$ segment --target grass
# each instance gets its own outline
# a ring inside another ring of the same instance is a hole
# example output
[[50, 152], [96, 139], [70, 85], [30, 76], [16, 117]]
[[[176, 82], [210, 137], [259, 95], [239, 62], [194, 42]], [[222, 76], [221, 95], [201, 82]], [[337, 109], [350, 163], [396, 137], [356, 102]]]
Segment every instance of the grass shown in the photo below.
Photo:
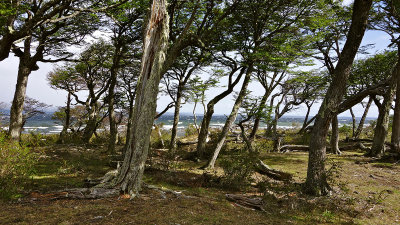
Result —
[[[42, 152], [41, 158], [35, 168], [36, 173], [26, 185], [24, 196], [18, 200], [0, 202], [0, 224], [172, 224], [370, 224], [400, 224], [400, 177], [400, 166], [394, 163], [382, 162], [372, 162], [365, 158], [358, 152], [344, 152], [342, 156], [328, 155], [328, 161], [327, 170], [334, 164], [338, 167], [330, 178], [334, 193], [329, 196], [316, 198], [303, 195], [301, 191], [301, 184], [306, 177], [308, 154], [304, 152], [274, 153], [262, 152], [261, 159], [273, 168], [292, 173], [295, 182], [287, 183], [278, 182], [256, 174], [256, 181], [264, 184], [263, 188], [273, 192], [275, 197], [262, 191], [255, 183], [245, 191], [247, 195], [263, 197], [265, 212], [250, 210], [233, 204], [225, 199], [225, 193], [243, 193], [243, 191], [233, 191], [219, 184], [221, 169], [217, 167], [217, 173], [213, 175], [205, 175], [198, 168], [205, 163], [182, 160], [176, 160], [172, 171], [165, 171], [156, 166], [146, 170], [144, 182], [161, 187], [181, 191], [194, 198], [181, 198], [171, 195], [164, 199], [157, 191], [144, 189], [140, 197], [132, 200], [117, 197], [95, 200], [53, 200], [50, 193], [59, 190], [85, 186], [83, 180], [88, 177], [96, 178], [101, 176], [111, 169], [108, 157], [101, 146], [88, 147], [73, 145], [52, 145], [38, 148], [34, 151]], [[154, 164], [161, 160], [153, 159]]]

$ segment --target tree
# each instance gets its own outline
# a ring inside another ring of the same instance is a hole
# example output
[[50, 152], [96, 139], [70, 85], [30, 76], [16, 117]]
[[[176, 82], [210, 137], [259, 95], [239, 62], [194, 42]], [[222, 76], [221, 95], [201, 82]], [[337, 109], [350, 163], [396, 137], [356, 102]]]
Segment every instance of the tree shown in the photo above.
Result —
[[50, 105], [48, 105], [37, 100], [29, 97], [27, 96], [25, 99], [23, 114], [23, 119], [22, 126], [20, 130], [22, 131], [23, 127], [28, 120], [38, 115], [44, 114], [45, 113], [44, 109], [45, 110], [52, 106]]
[[398, 1], [394, 0], [386, 0], [376, 3], [376, 16], [373, 22], [373, 28], [379, 30], [386, 32], [391, 38], [391, 46], [397, 46], [397, 67], [393, 70], [393, 74], [392, 87], [396, 85], [395, 96], [395, 103], [393, 123], [391, 142], [392, 147], [395, 152], [400, 153], [400, 35], [400, 5]]
[[[374, 130], [374, 143], [372, 149], [368, 154], [375, 156], [382, 154], [384, 152], [385, 144], [385, 139], [387, 135], [387, 128], [389, 120], [389, 113], [393, 99], [395, 79], [396, 75], [394, 66], [397, 60], [397, 53], [395, 52], [386, 51], [368, 58], [356, 61], [353, 65], [349, 79], [347, 96], [345, 96], [346, 100], [347, 100], [361, 92], [369, 89], [378, 83], [381, 83], [386, 80], [391, 80], [390, 84], [386, 85], [385, 89], [380, 92], [382, 93], [375, 93], [370, 95], [371, 101], [373, 100], [379, 109], [379, 113], [376, 127]], [[383, 102], [381, 103], [376, 96], [383, 96]]]
[[166, 55], [169, 29], [168, 27], [169, 19], [166, 9], [167, 2], [164, 0], [153, 0], [152, 8], [144, 39], [144, 44], [142, 62], [135, 102], [132, 136], [132, 141], [126, 150], [125, 154], [124, 161], [119, 171], [116, 183], [120, 188], [122, 192], [130, 194], [134, 198], [140, 191], [145, 162], [147, 158], [151, 130], [156, 112], [156, 103], [160, 79], [163, 74], [162, 70]]
[[205, 56], [203, 51], [196, 48], [190, 48], [185, 50], [185, 54], [176, 62], [172, 69], [167, 72], [163, 77], [163, 81], [166, 87], [166, 93], [170, 96], [173, 101], [174, 107], [174, 115], [173, 126], [171, 130], [170, 149], [175, 149], [176, 145], [177, 127], [178, 127], [180, 111], [181, 105], [189, 99], [189, 93], [190, 87], [188, 86], [191, 82], [193, 75], [205, 64], [207, 60]]
[[[109, 1], [91, 0], [73, 0], [69, 1], [59, 0], [45, 1], [7, 0], [0, 3], [1, 16], [0, 23], [0, 62], [8, 57], [10, 52], [17, 44], [29, 39], [34, 31], [43, 27], [56, 27], [68, 20], [75, 20], [79, 21], [82, 14], [89, 12], [91, 13], [96, 12], [103, 11], [121, 4], [128, 0], [114, 2], [109, 5]], [[89, 20], [84, 20], [80, 25], [88, 24]]]
[[[20, 140], [20, 129], [22, 121], [22, 113], [28, 79], [31, 72], [39, 69], [37, 62], [56, 62], [69, 59], [73, 55], [65, 50], [68, 46], [79, 44], [84, 37], [95, 29], [97, 20], [91, 14], [85, 13], [77, 15], [72, 18], [65, 19], [64, 15], [69, 13], [68, 7], [47, 19], [55, 22], [47, 23], [43, 22], [36, 25], [35, 28], [29, 31], [23, 41], [23, 46], [13, 45], [12, 50], [15, 55], [19, 58], [19, 63], [16, 87], [10, 113], [10, 117], [9, 136], [14, 140]], [[34, 15], [42, 13], [41, 3], [31, 8], [28, 14], [28, 21]], [[82, 21], [92, 21], [89, 23], [82, 23]], [[64, 4], [59, 7], [64, 7]]]
[[332, 117], [336, 114], [337, 108], [341, 101], [345, 93], [347, 81], [353, 61], [360, 45], [366, 29], [369, 12], [372, 4], [372, 0], [355, 0], [353, 7], [352, 21], [346, 41], [333, 72], [332, 81], [328, 89], [317, 115], [311, 135], [307, 177], [304, 187], [305, 192], [312, 195], [323, 195], [327, 194], [330, 188], [326, 178], [325, 164], [326, 152], [326, 139], [329, 127]]
[[[88, 113], [87, 122], [82, 137], [84, 143], [89, 143], [90, 139], [95, 132], [98, 125], [102, 120], [105, 115], [101, 116], [100, 112], [105, 103], [100, 101], [105, 95], [110, 85], [110, 70], [112, 63], [113, 46], [101, 40], [98, 42], [93, 44], [80, 54], [79, 62], [67, 64], [66, 66], [57, 68], [48, 75], [50, 82], [55, 86], [59, 88], [64, 89], [70, 93], [74, 98], [75, 102], [85, 106]], [[88, 91], [87, 99], [81, 100], [76, 91]]]

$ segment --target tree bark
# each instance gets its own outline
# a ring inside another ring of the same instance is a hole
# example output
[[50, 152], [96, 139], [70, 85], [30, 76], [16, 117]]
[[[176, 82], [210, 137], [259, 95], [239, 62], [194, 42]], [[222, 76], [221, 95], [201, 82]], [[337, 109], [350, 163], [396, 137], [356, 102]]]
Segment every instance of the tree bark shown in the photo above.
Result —
[[333, 72], [332, 81], [330, 85], [317, 115], [310, 141], [310, 148], [307, 175], [307, 178], [304, 187], [305, 192], [312, 195], [327, 195], [330, 188], [326, 178], [325, 164], [326, 152], [326, 139], [329, 127], [332, 117], [336, 114], [337, 108], [342, 100], [346, 90], [346, 85], [354, 59], [363, 38], [366, 28], [368, 20], [368, 15], [372, 4], [372, 0], [354, 0], [352, 21], [345, 45], [341, 53], [336, 67]]
[[366, 118], [368, 114], [368, 112], [372, 104], [373, 100], [371, 97], [370, 97], [366, 106], [363, 114], [360, 120], [359, 124], [355, 133], [354, 138], [358, 139], [360, 136], [363, 129]]
[[309, 124], [308, 122], [310, 121], [308, 120], [311, 109], [312, 104], [310, 105], [307, 103], [306, 102], [307, 110], [306, 115], [304, 120], [303, 123], [302, 127], [298, 133], [300, 134], [304, 133], [304, 132]]
[[31, 72], [31, 70], [26, 63], [24, 58], [20, 58], [17, 81], [16, 87], [12, 104], [10, 113], [10, 117], [9, 134], [10, 138], [15, 141], [20, 141], [20, 138], [23, 126], [23, 110], [26, 93], [27, 84], [28, 82], [28, 78]]
[[352, 108], [349, 109], [352, 119], [352, 134], [353, 138], [355, 136], [356, 126], [356, 118], [354, 113], [352, 109]]
[[211, 168], [210, 169], [214, 168], [215, 163], [218, 156], [222, 147], [224, 144], [228, 133], [232, 125], [235, 121], [240, 108], [243, 101], [247, 93], [247, 88], [249, 83], [250, 83], [252, 71], [252, 65], [250, 65], [248, 69], [245, 77], [240, 91], [239, 94], [236, 99], [234, 105], [230, 114], [226, 121], [222, 130], [219, 136], [217, 144], [216, 144], [214, 152], [207, 165], [207, 168]]
[[211, 102], [208, 104], [207, 105], [207, 110], [203, 117], [202, 124], [201, 122], [200, 132], [198, 137], [198, 141], [196, 149], [198, 157], [203, 158], [204, 158], [209, 129], [210, 122], [212, 118], [212, 116], [214, 112], [214, 104], [210, 104]]
[[396, 95], [394, 113], [392, 128], [391, 144], [394, 152], [400, 153], [400, 46], [398, 43], [398, 60], [396, 68], [396, 72], [392, 75], [396, 77], [396, 85], [397, 83], [396, 91]]
[[97, 102], [91, 102], [89, 107], [87, 107], [89, 112], [88, 111], [89, 117], [88, 115], [88, 120], [85, 127], [83, 132], [82, 139], [85, 144], [89, 144], [91, 138], [95, 132], [97, 127], [99, 106], [98, 106]]
[[117, 141], [118, 127], [117, 127], [115, 111], [115, 88], [117, 81], [117, 77], [121, 56], [122, 58], [121, 51], [122, 47], [120, 41], [117, 41], [113, 57], [113, 64], [111, 68], [111, 78], [108, 94], [108, 110], [109, 116], [110, 134], [110, 138], [108, 146], [108, 152], [111, 154], [115, 154], [115, 145]]
[[330, 142], [331, 146], [331, 150], [333, 154], [337, 154], [340, 155], [341, 153], [340, 149], [339, 148], [339, 125], [337, 115], [333, 116], [331, 125], [332, 129], [332, 133]]
[[[203, 117], [203, 118], [200, 129], [196, 151], [197, 156], [201, 158], [204, 158], [207, 139], [209, 130], [209, 125], [212, 118], [212, 116], [214, 112], [214, 106], [221, 100], [233, 92], [233, 89], [240, 80], [242, 76], [245, 72], [246, 67], [243, 67], [240, 71], [240, 72], [236, 78], [232, 83], [230, 82], [227, 89], [212, 99], [207, 105], [207, 109]], [[233, 75], [237, 72], [238, 68], [234, 68], [230, 73], [230, 80]]]
[[380, 104], [376, 99], [376, 103], [378, 107], [379, 113], [375, 129], [374, 130], [373, 144], [370, 150], [366, 155], [368, 156], [379, 157], [384, 153], [386, 149], [385, 144], [385, 140], [387, 136], [388, 133], [389, 115], [394, 96], [394, 92], [396, 88], [396, 83], [393, 83], [391, 87], [384, 96], [384, 98], [382, 104]]
[[182, 87], [179, 86], [178, 88], [176, 101], [175, 106], [174, 115], [173, 126], [171, 131], [170, 148], [170, 149], [175, 150], [177, 145], [176, 141], [177, 133], [177, 129], [179, 122], [180, 112], [182, 97]]
[[70, 92], [68, 92], [66, 105], [65, 112], [65, 122], [63, 126], [63, 129], [60, 134], [59, 141], [59, 142], [64, 143], [65, 139], [65, 136], [68, 132], [68, 130], [70, 126], [70, 110], [72, 97]]
[[[250, 134], [249, 138], [251, 141], [254, 140], [254, 139], [259, 128], [260, 122], [261, 122], [261, 118], [260, 111], [256, 116], [254, 121], [253, 128]], [[270, 91], [266, 91], [262, 98], [260, 102], [260, 106], [259, 106], [261, 110], [264, 108], [269, 96], [270, 96]]]
[[135, 101], [132, 136], [132, 139], [126, 151], [123, 163], [119, 172], [116, 182], [122, 192], [130, 194], [133, 199], [140, 191], [145, 164], [147, 158], [149, 146], [151, 130], [156, 112], [156, 105], [159, 85], [162, 73], [162, 69], [168, 44], [168, 35], [169, 31], [168, 24], [168, 14], [166, 8], [167, 2], [164, 0], [153, 0], [150, 19], [148, 25], [145, 36], [141, 69]]

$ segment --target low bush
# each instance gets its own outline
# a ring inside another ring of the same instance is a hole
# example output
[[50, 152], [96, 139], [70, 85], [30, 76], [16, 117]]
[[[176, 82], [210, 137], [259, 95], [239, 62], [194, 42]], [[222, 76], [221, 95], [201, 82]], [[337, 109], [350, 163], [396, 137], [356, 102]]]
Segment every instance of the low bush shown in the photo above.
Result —
[[17, 193], [23, 189], [24, 184], [34, 172], [34, 166], [38, 158], [36, 154], [30, 151], [30, 149], [24, 145], [20, 145], [18, 142], [10, 141], [6, 136], [5, 132], [0, 132], [0, 198], [4, 199], [8, 199], [13, 197]]
[[248, 188], [253, 180], [252, 176], [254, 172], [254, 165], [257, 158], [255, 155], [247, 152], [233, 152], [222, 159], [219, 164], [224, 170], [224, 176], [222, 180], [222, 185], [230, 189], [239, 190]]

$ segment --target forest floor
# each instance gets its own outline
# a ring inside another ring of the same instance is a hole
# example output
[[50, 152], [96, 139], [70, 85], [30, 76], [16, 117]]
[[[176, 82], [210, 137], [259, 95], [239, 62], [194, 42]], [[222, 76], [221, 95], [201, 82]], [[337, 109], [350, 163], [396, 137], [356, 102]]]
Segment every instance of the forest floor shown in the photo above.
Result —
[[[308, 152], [270, 153], [266, 152], [261, 154], [262, 160], [273, 168], [293, 174], [293, 180], [287, 183], [272, 180], [259, 174], [254, 175], [255, 180], [251, 186], [240, 191], [235, 191], [225, 186], [219, 185], [219, 175], [222, 170], [217, 167], [217, 173], [207, 176], [198, 168], [205, 163], [179, 160], [165, 166], [159, 158], [155, 157], [152, 162], [153, 166], [145, 171], [145, 183], [181, 192], [185, 195], [163, 194], [153, 189], [144, 188], [140, 196], [131, 200], [122, 196], [91, 200], [63, 199], [62, 191], [70, 188], [85, 187], [84, 179], [89, 177], [96, 178], [102, 176], [111, 169], [108, 156], [101, 152], [103, 147], [88, 147], [72, 145], [54, 145], [35, 149], [42, 154], [36, 168], [36, 173], [26, 185], [24, 195], [17, 200], [7, 201], [0, 201], [0, 224], [313, 224], [400, 224], [400, 162], [379, 162], [363, 157], [361, 152], [344, 152], [342, 156], [328, 155], [329, 180], [333, 188], [332, 194], [325, 197], [309, 197], [301, 193], [301, 185], [306, 176]], [[229, 194], [244, 194], [249, 197], [263, 197], [263, 211], [250, 209], [228, 201], [224, 195]], [[167, 166], [169, 171], [164, 170]]]

